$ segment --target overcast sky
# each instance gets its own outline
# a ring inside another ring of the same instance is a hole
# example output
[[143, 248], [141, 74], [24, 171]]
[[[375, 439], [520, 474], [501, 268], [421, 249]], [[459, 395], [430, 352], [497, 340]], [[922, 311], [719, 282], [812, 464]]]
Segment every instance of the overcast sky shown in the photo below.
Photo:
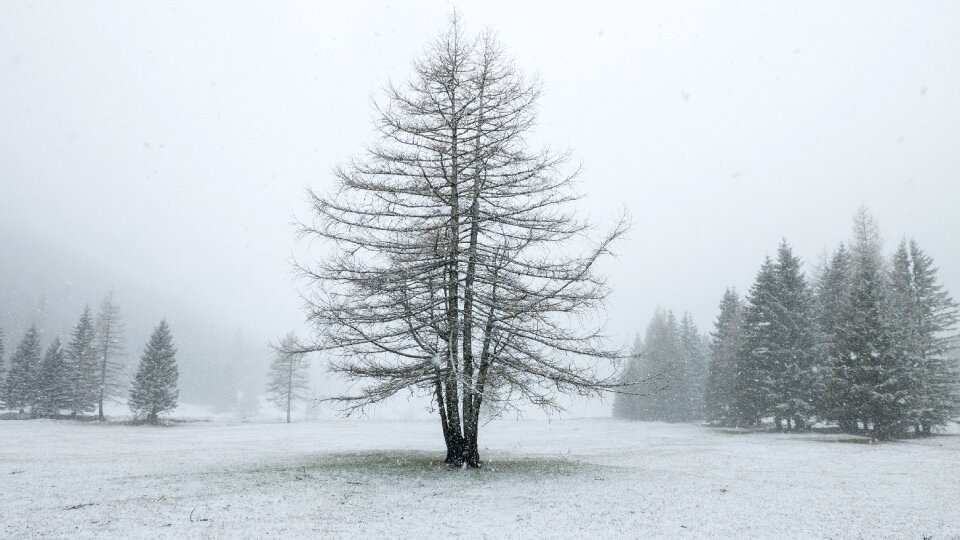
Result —
[[[748, 287], [762, 259], [785, 236], [810, 263], [849, 234], [852, 215], [862, 203], [874, 210], [889, 251], [903, 235], [915, 237], [936, 260], [951, 291], [960, 292], [960, 2], [602, 3], [457, 2], [469, 28], [492, 27], [523, 69], [545, 82], [537, 139], [557, 148], [570, 147], [584, 166], [582, 211], [603, 227], [622, 206], [630, 210], [634, 225], [629, 238], [618, 246], [619, 258], [605, 265], [615, 291], [610, 308], [610, 330], [624, 343], [643, 328], [656, 305], [687, 311], [707, 331], [725, 286]], [[370, 104], [388, 80], [405, 81], [414, 59], [445, 24], [453, 3], [435, 2], [237, 2], [7, 2], [0, 3], [0, 228], [109, 264], [114, 270], [270, 337], [297, 327], [303, 319], [287, 259], [296, 246], [292, 217], [306, 214], [305, 189], [331, 186], [331, 167], [359, 153], [372, 139]]]

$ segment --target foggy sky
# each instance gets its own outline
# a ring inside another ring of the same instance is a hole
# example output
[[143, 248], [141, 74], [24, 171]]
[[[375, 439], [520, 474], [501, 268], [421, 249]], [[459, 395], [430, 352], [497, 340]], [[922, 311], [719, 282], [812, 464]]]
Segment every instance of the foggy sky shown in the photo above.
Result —
[[[763, 259], [785, 236], [809, 264], [849, 235], [852, 216], [861, 204], [869, 205], [879, 223], [888, 254], [903, 235], [915, 237], [937, 261], [948, 289], [960, 294], [960, 139], [960, 6], [956, 2], [892, 3], [603, 3], [524, 2], [457, 2], [468, 28], [492, 27], [521, 67], [545, 82], [536, 141], [571, 150], [584, 167], [580, 188], [587, 196], [580, 208], [603, 228], [623, 206], [633, 215], [633, 230], [604, 268], [615, 291], [609, 308], [610, 330], [621, 343], [642, 331], [656, 305], [690, 311], [703, 331], [709, 329], [725, 286], [747, 289]], [[269, 338], [300, 328], [303, 317], [287, 259], [294, 252], [319, 254], [294, 240], [293, 218], [307, 216], [306, 187], [323, 190], [332, 185], [331, 167], [356, 155], [373, 139], [371, 101], [388, 81], [406, 81], [412, 62], [443, 26], [454, 4], [446, 2], [355, 3], [269, 2], [260, 4], [224, 2], [4, 2], [0, 3], [0, 227], [11, 234], [40, 241], [105, 264], [116, 272]]]

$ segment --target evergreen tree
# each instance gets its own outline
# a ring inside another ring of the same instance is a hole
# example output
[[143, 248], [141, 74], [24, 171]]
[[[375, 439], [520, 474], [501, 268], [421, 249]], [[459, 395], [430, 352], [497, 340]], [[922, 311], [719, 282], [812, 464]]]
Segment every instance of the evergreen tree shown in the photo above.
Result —
[[260, 411], [260, 394], [262, 381], [257, 378], [247, 377], [247, 380], [243, 387], [241, 396], [238, 400], [236, 409], [242, 421], [254, 416]]
[[306, 362], [302, 353], [292, 352], [303, 349], [292, 332], [283, 339], [270, 367], [270, 375], [267, 392], [269, 399], [284, 410], [286, 414], [286, 422], [290, 423], [291, 408], [294, 401], [305, 399], [309, 384]]
[[4, 354], [4, 332], [2, 327], [0, 327], [0, 407], [5, 403], [6, 370], [6, 360]]
[[11, 357], [10, 368], [6, 376], [5, 387], [5, 400], [7, 408], [18, 410], [20, 414], [24, 414], [27, 408], [35, 408], [38, 396], [38, 371], [41, 358], [41, 349], [39, 331], [36, 324], [32, 324], [27, 331]]
[[960, 407], [960, 375], [956, 361], [951, 361], [948, 355], [955, 345], [955, 326], [958, 321], [958, 306], [939, 282], [932, 258], [925, 253], [914, 240], [908, 244], [912, 264], [913, 328], [911, 334], [915, 342], [915, 358], [920, 362], [915, 374], [918, 390], [915, 400], [914, 416], [922, 433], [929, 434], [933, 426], [943, 426], [956, 416]]
[[735, 387], [737, 368], [737, 352], [740, 346], [742, 326], [742, 302], [734, 289], [726, 289], [720, 304], [720, 312], [714, 325], [709, 348], [709, 357], [710, 361], [705, 392], [705, 417], [707, 421], [724, 426], [732, 426], [737, 424]]
[[703, 338], [700, 334], [690, 314], [685, 312], [680, 322], [679, 331], [679, 377], [680, 387], [678, 388], [676, 405], [673, 417], [679, 421], [695, 421], [704, 419], [704, 402], [703, 398], [707, 372], [707, 361]]
[[[833, 363], [831, 352], [836, 350], [840, 316], [840, 312], [849, 291], [852, 269], [851, 255], [842, 242], [824, 263], [816, 280], [816, 299], [817, 341], [816, 346], [817, 362], [823, 376], [818, 380], [817, 397], [817, 415], [824, 419], [833, 417], [832, 411], [839, 410], [839, 405], [832, 402], [828, 387], [831, 376], [830, 370]], [[855, 427], [840, 425], [844, 430], [851, 431]]]
[[636, 340], [633, 351], [622, 380], [638, 382], [627, 387], [625, 394], [616, 396], [614, 407], [614, 416], [641, 420], [654, 420], [676, 422], [699, 420], [703, 418], [703, 396], [706, 373], [706, 358], [704, 342], [689, 314], [685, 314], [679, 323], [671, 311], [665, 311], [658, 308], [648, 326], [644, 341]]
[[121, 388], [119, 379], [123, 369], [122, 358], [124, 348], [123, 343], [124, 326], [120, 314], [119, 306], [114, 302], [112, 290], [105, 296], [98, 314], [96, 324], [97, 368], [95, 373], [97, 385], [97, 401], [98, 419], [104, 420], [103, 404], [105, 399], [112, 399], [120, 396]]
[[738, 419], [737, 425], [741, 427], [751, 427], [759, 424], [764, 415], [769, 409], [769, 368], [773, 363], [771, 351], [773, 318], [777, 307], [773, 305], [774, 292], [777, 287], [776, 267], [768, 256], [761, 267], [747, 297], [747, 301], [743, 311], [743, 323], [739, 350], [737, 354], [735, 384], [735, 400]]
[[161, 414], [176, 408], [179, 392], [177, 388], [178, 374], [175, 355], [176, 351], [172, 342], [172, 337], [166, 320], [162, 320], [152, 334], [141, 358], [130, 395], [129, 407], [139, 417], [145, 417], [151, 423], [157, 423]]
[[91, 313], [89, 307], [85, 307], [78, 322], [74, 328], [67, 349], [67, 362], [70, 381], [70, 391], [67, 406], [73, 416], [92, 411], [96, 405], [98, 389], [99, 355], [96, 346], [96, 333]]
[[641, 357], [643, 349], [643, 343], [637, 334], [621, 378], [621, 383], [629, 385], [624, 387], [622, 392], [615, 394], [613, 405], [613, 416], [617, 418], [635, 419], [639, 417], [638, 406], [638, 397], [652, 391], [643, 383], [644, 379], [642, 374]]
[[778, 248], [777, 260], [774, 267], [775, 288], [771, 291], [769, 321], [770, 325], [766, 327], [770, 362], [765, 368], [767, 380], [765, 385], [767, 392], [765, 399], [770, 413], [775, 416], [779, 429], [781, 420], [785, 418], [788, 428], [804, 429], [810, 416], [814, 416], [819, 373], [815, 351], [815, 324], [812, 292], [801, 269], [800, 259], [793, 254], [790, 245], [784, 240]]
[[39, 368], [38, 403], [37, 409], [40, 415], [58, 415], [61, 409], [68, 408], [70, 401], [71, 389], [68, 368], [64, 351], [59, 338], [55, 338], [53, 342], [47, 348]]
[[895, 353], [890, 323], [887, 271], [881, 252], [879, 234], [871, 215], [862, 208], [855, 218], [851, 281], [837, 320], [835, 340], [831, 351], [832, 375], [830, 385], [831, 399], [835, 407], [833, 415], [846, 430], [855, 427], [857, 420], [876, 437], [887, 438], [902, 432], [906, 425], [910, 378], [905, 366]]
[[672, 311], [664, 311], [658, 308], [648, 326], [646, 332], [643, 351], [640, 357], [642, 379], [658, 380], [659, 389], [637, 399], [637, 420], [668, 420], [672, 418], [671, 412], [676, 398], [679, 383], [677, 366], [678, 350], [678, 327], [676, 319]]

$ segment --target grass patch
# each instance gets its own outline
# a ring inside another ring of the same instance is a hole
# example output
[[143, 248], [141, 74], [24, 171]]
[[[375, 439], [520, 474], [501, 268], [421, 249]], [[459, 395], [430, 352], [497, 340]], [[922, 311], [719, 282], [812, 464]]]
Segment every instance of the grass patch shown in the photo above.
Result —
[[375, 451], [370, 452], [329, 454], [321, 457], [315, 462], [305, 466], [316, 471], [345, 472], [354, 472], [366, 474], [381, 474], [401, 476], [419, 476], [427, 474], [433, 474], [446, 476], [464, 474], [476, 477], [519, 476], [541, 477], [545, 476], [570, 475], [595, 466], [556, 457], [532, 457], [501, 455], [493, 455], [484, 461], [481, 469], [457, 469], [444, 464], [442, 454], [422, 451]]

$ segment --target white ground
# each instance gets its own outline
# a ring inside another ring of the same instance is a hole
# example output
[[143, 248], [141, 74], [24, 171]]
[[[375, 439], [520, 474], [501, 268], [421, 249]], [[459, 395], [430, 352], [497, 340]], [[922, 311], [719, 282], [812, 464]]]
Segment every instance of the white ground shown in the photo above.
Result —
[[803, 538], [960, 538], [960, 437], [954, 434], [922, 440], [872, 445], [843, 440], [849, 437], [820, 435], [730, 434], [694, 426], [623, 422], [604, 418], [555, 421], [494, 421], [481, 434], [487, 468], [480, 471], [452, 471], [440, 466], [439, 426], [435, 422], [339, 420], [289, 424], [238, 424], [202, 422], [157, 428], [41, 420], [0, 422], [0, 537], [213, 537], [464, 537]]

